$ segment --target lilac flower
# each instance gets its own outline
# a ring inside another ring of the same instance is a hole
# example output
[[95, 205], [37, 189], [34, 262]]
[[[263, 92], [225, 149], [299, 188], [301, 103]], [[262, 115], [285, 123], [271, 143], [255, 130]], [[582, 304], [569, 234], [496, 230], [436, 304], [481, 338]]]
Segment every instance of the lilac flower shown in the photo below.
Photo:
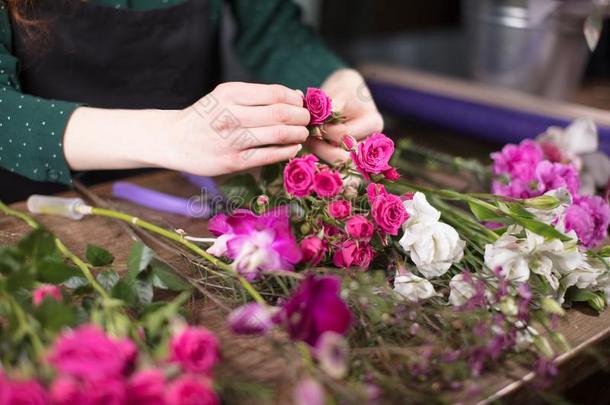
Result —
[[301, 340], [315, 347], [321, 335], [325, 332], [331, 331], [344, 335], [348, 330], [352, 321], [352, 316], [347, 304], [340, 298], [340, 279], [330, 276], [317, 277], [311, 274], [302, 282], [297, 290], [283, 305], [275, 320], [284, 324], [293, 340]]
[[284, 206], [269, 211], [259, 216], [248, 210], [242, 209], [237, 210], [230, 216], [220, 214], [210, 220], [208, 230], [219, 237], [214, 244], [207, 251], [217, 256], [226, 256], [232, 260], [235, 268], [248, 279], [255, 279], [260, 271], [281, 270], [292, 270], [295, 264], [301, 261], [302, 255], [295, 238], [291, 231], [289, 219], [289, 208]]
[[538, 182], [538, 188], [541, 195], [549, 191], [561, 188], [566, 188], [572, 196], [577, 196], [580, 185], [577, 169], [573, 165], [557, 163], [552, 163], [549, 161], [542, 161], [536, 168], [536, 179]]
[[554, 359], [545, 357], [539, 357], [534, 365], [534, 371], [536, 375], [537, 379], [536, 384], [539, 388], [546, 388], [550, 385], [551, 379], [555, 377], [558, 373], [557, 365]]
[[236, 334], [241, 334], [250, 335], [254, 334], [258, 335], [262, 335], [268, 332], [273, 326], [273, 309], [263, 304], [253, 302], [240, 307], [232, 311], [229, 315], [227, 320], [230, 328]]
[[584, 196], [575, 199], [574, 204], [566, 210], [565, 222], [566, 230], [574, 230], [583, 246], [590, 248], [595, 247], [601, 243], [607, 235], [607, 230], [610, 223], [610, 207], [604, 199], [598, 196]]

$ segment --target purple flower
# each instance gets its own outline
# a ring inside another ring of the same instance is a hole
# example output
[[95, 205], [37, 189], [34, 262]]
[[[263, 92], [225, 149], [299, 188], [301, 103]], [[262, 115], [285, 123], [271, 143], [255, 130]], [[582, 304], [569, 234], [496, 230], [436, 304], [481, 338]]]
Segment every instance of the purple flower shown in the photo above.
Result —
[[610, 223], [610, 207], [604, 199], [598, 196], [583, 196], [575, 199], [574, 204], [567, 209], [565, 220], [566, 230], [574, 230], [583, 246], [590, 248], [596, 247], [604, 240], [607, 235], [607, 230]]
[[538, 183], [539, 194], [543, 194], [554, 189], [564, 188], [568, 190], [572, 196], [577, 196], [580, 185], [578, 174], [575, 166], [557, 163], [552, 163], [548, 161], [542, 161], [536, 168], [536, 179]]
[[273, 310], [264, 304], [254, 302], [242, 306], [232, 311], [227, 318], [230, 329], [236, 334], [243, 334], [247, 335], [258, 334], [262, 335], [269, 331], [273, 326]]
[[321, 335], [325, 332], [331, 331], [343, 335], [347, 333], [352, 321], [352, 316], [347, 304], [340, 298], [340, 280], [332, 276], [317, 277], [311, 274], [300, 284], [297, 290], [284, 304], [281, 310], [276, 317], [276, 321], [284, 324], [293, 340], [301, 340], [315, 347]]
[[258, 216], [249, 210], [241, 209], [237, 210], [230, 216], [219, 214], [211, 220], [208, 226], [208, 230], [219, 237], [211, 248], [207, 251], [217, 256], [226, 255], [229, 259], [233, 260], [233, 264], [238, 271], [248, 279], [255, 279], [260, 271], [279, 270], [292, 270], [295, 264], [299, 263], [303, 257], [290, 227], [288, 207], [284, 206], [276, 208]]
[[526, 181], [532, 180], [537, 166], [543, 159], [543, 152], [539, 145], [532, 140], [526, 139], [518, 145], [510, 144], [506, 145], [500, 152], [493, 153], [490, 157], [494, 160], [493, 169], [493, 174], [497, 176], [506, 176], [511, 180], [519, 179]]

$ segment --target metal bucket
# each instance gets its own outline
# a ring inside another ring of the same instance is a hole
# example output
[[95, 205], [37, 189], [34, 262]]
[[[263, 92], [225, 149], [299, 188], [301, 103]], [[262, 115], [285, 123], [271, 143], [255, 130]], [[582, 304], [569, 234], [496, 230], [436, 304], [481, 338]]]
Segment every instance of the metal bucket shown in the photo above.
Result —
[[472, 76], [479, 81], [520, 90], [558, 100], [564, 100], [570, 97], [579, 84], [589, 56], [589, 52], [583, 33], [584, 22], [592, 7], [589, 0], [576, 0], [552, 1], [546, 0], [464, 0], [463, 15], [466, 26]]

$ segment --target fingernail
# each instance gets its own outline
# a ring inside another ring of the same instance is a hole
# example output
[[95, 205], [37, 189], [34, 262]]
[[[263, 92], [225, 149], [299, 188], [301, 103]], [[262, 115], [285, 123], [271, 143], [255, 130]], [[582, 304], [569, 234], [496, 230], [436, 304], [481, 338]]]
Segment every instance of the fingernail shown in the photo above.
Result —
[[304, 95], [303, 91], [299, 90], [301, 89], [296, 89], [297, 93], [302, 97], [304, 97]]
[[301, 149], [302, 151], [303, 146], [302, 144], [298, 144], [297, 147], [297, 151], [298, 153]]

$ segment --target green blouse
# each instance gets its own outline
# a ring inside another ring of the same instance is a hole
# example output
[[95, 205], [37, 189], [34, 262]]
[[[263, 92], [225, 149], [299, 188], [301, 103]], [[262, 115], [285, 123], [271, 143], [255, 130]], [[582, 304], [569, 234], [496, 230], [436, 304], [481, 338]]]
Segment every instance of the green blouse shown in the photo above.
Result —
[[[5, 4], [0, 0], [0, 167], [38, 181], [49, 181], [70, 184], [71, 174], [63, 153], [62, 141], [65, 128], [71, 113], [78, 107], [78, 103], [45, 99], [22, 93], [19, 82], [18, 60], [11, 52], [11, 24]], [[344, 66], [342, 62], [318, 40], [311, 30], [300, 22], [299, 8], [289, 0], [230, 0], [239, 27], [234, 46], [241, 63], [253, 72], [260, 81], [270, 83], [280, 83], [293, 88], [302, 88], [319, 85], [333, 71]], [[140, 9], [167, 7], [180, 3], [184, 0], [90, 0], [110, 7]], [[212, 0], [214, 23], [218, 21], [222, 10], [223, 0]]]

